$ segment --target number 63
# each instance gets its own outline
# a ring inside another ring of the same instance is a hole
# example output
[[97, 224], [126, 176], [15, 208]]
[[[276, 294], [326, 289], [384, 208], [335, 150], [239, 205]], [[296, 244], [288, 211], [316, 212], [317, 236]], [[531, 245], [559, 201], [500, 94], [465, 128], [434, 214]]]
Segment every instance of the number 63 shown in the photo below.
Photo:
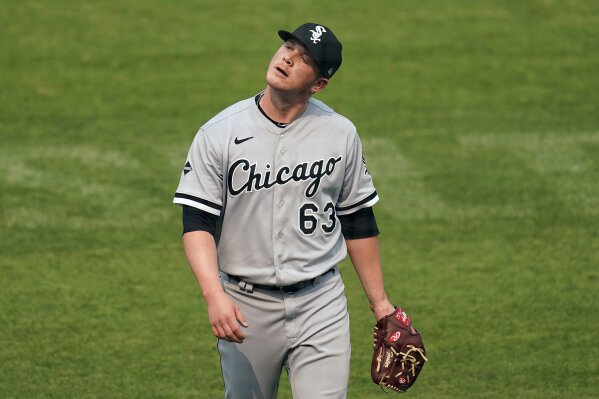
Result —
[[319, 209], [317, 205], [313, 203], [306, 203], [300, 208], [299, 215], [299, 225], [300, 229], [305, 235], [312, 235], [319, 226], [325, 233], [329, 234], [334, 231], [336, 224], [336, 216], [334, 204], [330, 201], [324, 206], [323, 211], [328, 217], [327, 223], [323, 223], [319, 224], [319, 219], [317, 216], [319, 213]]

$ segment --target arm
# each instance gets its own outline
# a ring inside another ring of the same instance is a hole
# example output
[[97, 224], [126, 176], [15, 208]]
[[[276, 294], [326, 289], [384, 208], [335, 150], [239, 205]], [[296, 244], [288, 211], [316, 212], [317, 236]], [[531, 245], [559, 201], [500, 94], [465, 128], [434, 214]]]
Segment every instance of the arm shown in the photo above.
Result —
[[378, 237], [374, 236], [372, 237], [357, 239], [346, 239], [346, 243], [349, 255], [368, 300], [375, 317], [378, 320], [387, 315], [392, 313], [395, 309], [388, 299], [385, 293], [380, 258]]
[[224, 293], [220, 281], [217, 263], [217, 253], [214, 238], [211, 234], [205, 231], [194, 231], [183, 234], [183, 242], [186, 255], [191, 268], [199, 284], [208, 308], [208, 314], [214, 335], [221, 339], [239, 343], [243, 342], [244, 335], [239, 326], [240, 324], [247, 328], [247, 323], [237, 305]]

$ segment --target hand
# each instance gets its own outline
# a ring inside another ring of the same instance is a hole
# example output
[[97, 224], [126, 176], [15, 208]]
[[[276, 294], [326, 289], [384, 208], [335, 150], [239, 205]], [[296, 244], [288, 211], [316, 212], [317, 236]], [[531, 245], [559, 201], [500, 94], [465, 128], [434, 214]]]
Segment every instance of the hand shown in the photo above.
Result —
[[207, 302], [208, 308], [208, 314], [213, 333], [218, 338], [231, 342], [242, 343], [245, 337], [239, 326], [247, 328], [248, 324], [237, 305], [228, 297], [223, 292], [223, 294]]
[[386, 300], [375, 305], [371, 305], [371, 310], [372, 310], [377, 321], [386, 316], [394, 312], [395, 311], [395, 307], [387, 300]]
[[[377, 321], [388, 315], [392, 314], [396, 309], [397, 308], [387, 301], [387, 302], [380, 305], [376, 308], [372, 305], [371, 307], [375, 315]], [[412, 325], [411, 326], [410, 324], [409, 329], [412, 334], [415, 334], [416, 332]]]

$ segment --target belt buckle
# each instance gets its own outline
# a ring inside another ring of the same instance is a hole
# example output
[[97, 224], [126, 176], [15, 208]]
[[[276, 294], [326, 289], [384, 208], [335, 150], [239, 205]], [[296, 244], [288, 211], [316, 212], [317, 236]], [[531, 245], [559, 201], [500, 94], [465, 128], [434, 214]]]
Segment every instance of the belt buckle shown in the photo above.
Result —
[[291, 294], [304, 289], [310, 286], [314, 286], [314, 279], [309, 279], [311, 280], [303, 281], [284, 287], [280, 287], [281, 292], [284, 293]]
[[299, 282], [291, 285], [279, 287], [280, 292], [290, 294], [304, 289], [310, 286], [314, 286], [319, 285], [321, 279], [333, 269], [330, 270], [321, 275], [318, 276], [309, 280]]
[[294, 292], [293, 287], [294, 289], [294, 285], [291, 285], [287, 286], [281, 286], [279, 287], [279, 291], [283, 294], [291, 294]]

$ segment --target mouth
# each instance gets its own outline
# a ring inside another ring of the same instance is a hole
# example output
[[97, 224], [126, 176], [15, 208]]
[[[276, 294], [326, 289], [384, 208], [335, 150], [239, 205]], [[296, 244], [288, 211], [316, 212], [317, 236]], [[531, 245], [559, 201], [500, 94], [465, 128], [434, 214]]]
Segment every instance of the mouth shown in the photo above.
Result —
[[275, 68], [278, 72], [286, 77], [288, 77], [288, 74], [281, 68], [277, 66]]

